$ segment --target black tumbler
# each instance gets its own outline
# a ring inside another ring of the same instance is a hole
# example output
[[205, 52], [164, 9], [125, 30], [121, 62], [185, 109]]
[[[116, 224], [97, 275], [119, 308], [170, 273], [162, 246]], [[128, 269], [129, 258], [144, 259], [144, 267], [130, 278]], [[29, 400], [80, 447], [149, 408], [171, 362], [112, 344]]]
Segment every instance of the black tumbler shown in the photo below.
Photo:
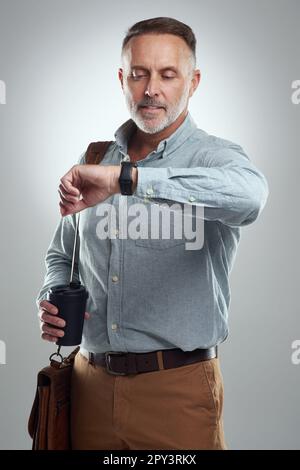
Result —
[[81, 343], [86, 306], [88, 295], [88, 293], [85, 287], [79, 283], [71, 283], [68, 285], [60, 285], [52, 287], [47, 293], [47, 300], [58, 308], [58, 316], [64, 319], [66, 323], [65, 327], [61, 328], [65, 333], [63, 337], [58, 339], [59, 340], [55, 343], [60, 346], [73, 346], [78, 345]]

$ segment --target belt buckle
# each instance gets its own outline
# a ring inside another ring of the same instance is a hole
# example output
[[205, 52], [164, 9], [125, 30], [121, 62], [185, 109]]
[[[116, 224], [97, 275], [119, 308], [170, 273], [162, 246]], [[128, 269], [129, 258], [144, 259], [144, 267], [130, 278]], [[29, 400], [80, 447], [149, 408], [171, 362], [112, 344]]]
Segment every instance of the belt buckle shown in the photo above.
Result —
[[121, 356], [127, 354], [123, 352], [111, 351], [107, 351], [109, 352], [105, 352], [105, 360], [107, 372], [112, 375], [119, 375], [123, 376], [127, 375], [126, 372], [117, 372], [113, 371], [110, 367], [110, 356]]

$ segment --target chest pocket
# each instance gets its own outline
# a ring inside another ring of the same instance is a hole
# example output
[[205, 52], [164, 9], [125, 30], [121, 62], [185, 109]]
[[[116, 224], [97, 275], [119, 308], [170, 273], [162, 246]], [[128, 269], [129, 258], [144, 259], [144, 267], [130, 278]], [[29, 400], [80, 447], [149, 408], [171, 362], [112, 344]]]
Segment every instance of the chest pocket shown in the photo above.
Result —
[[[183, 245], [188, 240], [184, 237], [183, 226], [183, 219], [181, 211], [172, 211], [165, 206], [153, 205], [148, 204], [148, 238], [144, 237], [135, 239], [135, 243], [137, 246], [155, 250], [162, 250], [169, 249]], [[154, 232], [156, 236], [150, 236]]]

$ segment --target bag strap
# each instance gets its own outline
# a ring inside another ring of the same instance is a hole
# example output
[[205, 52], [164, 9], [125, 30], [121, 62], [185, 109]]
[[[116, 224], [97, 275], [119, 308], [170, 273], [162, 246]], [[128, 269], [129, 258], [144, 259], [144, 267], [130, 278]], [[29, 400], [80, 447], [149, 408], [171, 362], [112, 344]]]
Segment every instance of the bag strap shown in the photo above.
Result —
[[[102, 161], [109, 146], [114, 141], [100, 141], [90, 143], [87, 149], [85, 156], [85, 160], [87, 164], [98, 164]], [[80, 348], [78, 347], [73, 351], [71, 353], [67, 358], [63, 358], [60, 352], [60, 346], [58, 346], [57, 352], [53, 353], [49, 358], [51, 366], [55, 368], [62, 368], [74, 363], [75, 357]], [[79, 228], [78, 230], [80, 212], [78, 215], [75, 231], [75, 237], [73, 253], [72, 266], [72, 271], [70, 283], [72, 283], [74, 263], [76, 255], [75, 251], [76, 247], [76, 241], [78, 236], [79, 239]], [[61, 358], [60, 363], [52, 358], [56, 356]], [[79, 263], [79, 251], [77, 254], [77, 263]]]
[[[85, 156], [85, 164], [100, 164], [104, 157], [108, 148], [113, 141], [100, 141], [98, 142], [94, 142], [90, 143], [86, 151]], [[79, 251], [76, 258], [76, 248], [77, 238], [79, 238], [79, 223], [80, 213], [78, 213], [75, 230], [75, 235], [73, 251], [71, 272], [70, 285], [73, 284], [73, 273], [75, 258], [79, 264]], [[52, 357], [56, 355], [61, 357], [61, 361], [64, 361], [60, 353], [60, 348], [59, 346], [57, 352], [50, 356], [50, 362]]]
[[[90, 143], [87, 149], [85, 156], [85, 160], [87, 164], [98, 164], [102, 161], [109, 146], [114, 141], [100, 141]], [[73, 364], [76, 355], [80, 348], [78, 347], [73, 351], [71, 353], [67, 358], [63, 358], [60, 352], [60, 346], [58, 346], [57, 352], [53, 353], [49, 358], [51, 366], [55, 368], [62, 368]], [[74, 263], [76, 255], [76, 244], [77, 236], [79, 239], [79, 228], [78, 230], [79, 222], [79, 218], [80, 214], [79, 212], [77, 220], [75, 231], [75, 237], [73, 253], [72, 266], [72, 271], [70, 283], [72, 283]], [[61, 358], [60, 363], [52, 358], [56, 356]], [[77, 262], [79, 265], [79, 251], [77, 254]]]
[[109, 146], [114, 141], [100, 141], [98, 142], [94, 142], [90, 143], [87, 149], [85, 157], [85, 160], [87, 164], [98, 164], [102, 161]]

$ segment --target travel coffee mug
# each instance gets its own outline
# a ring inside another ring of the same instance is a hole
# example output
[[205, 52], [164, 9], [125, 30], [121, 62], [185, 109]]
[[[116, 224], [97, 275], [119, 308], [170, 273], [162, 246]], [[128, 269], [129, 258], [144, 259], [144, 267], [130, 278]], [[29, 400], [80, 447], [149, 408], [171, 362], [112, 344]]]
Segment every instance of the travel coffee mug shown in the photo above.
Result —
[[66, 324], [65, 328], [61, 328], [65, 333], [63, 337], [57, 340], [56, 344], [60, 346], [72, 346], [79, 345], [81, 342], [86, 308], [86, 304], [88, 296], [88, 293], [85, 287], [79, 283], [71, 283], [67, 285], [60, 285], [50, 288], [47, 294], [47, 300], [58, 308], [58, 316], [65, 320]]

